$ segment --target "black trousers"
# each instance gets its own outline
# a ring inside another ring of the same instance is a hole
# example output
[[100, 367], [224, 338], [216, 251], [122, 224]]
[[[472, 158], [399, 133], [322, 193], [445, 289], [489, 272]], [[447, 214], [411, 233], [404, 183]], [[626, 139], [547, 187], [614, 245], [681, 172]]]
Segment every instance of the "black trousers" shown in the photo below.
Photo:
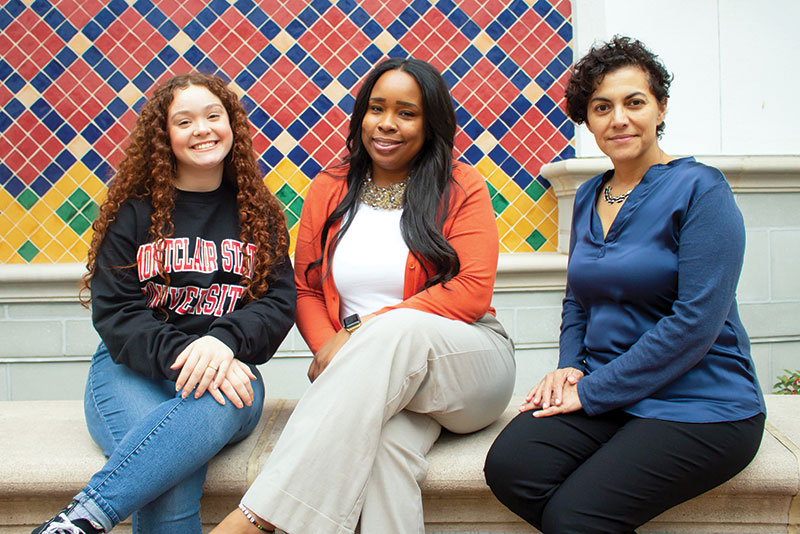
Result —
[[484, 469], [487, 482], [493, 492], [503, 504], [545, 534], [634, 533], [634, 529], [664, 511], [712, 488], [731, 478], [748, 465], [757, 452], [763, 433], [765, 417], [761, 414], [739, 421], [715, 423], [684, 423], [634, 417], [618, 410], [592, 418], [581, 411], [572, 413], [536, 419], [528, 412], [517, 415], [499, 435], [489, 451]]

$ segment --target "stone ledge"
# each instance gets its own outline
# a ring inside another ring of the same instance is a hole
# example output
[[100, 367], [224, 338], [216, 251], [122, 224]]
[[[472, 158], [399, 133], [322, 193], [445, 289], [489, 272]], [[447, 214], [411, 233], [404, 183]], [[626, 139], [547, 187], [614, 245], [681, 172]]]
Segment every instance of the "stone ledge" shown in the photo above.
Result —
[[[4, 402], [0, 411], [0, 445], [4, 458], [0, 465], [0, 533], [29, 532], [30, 528], [62, 507], [104, 462], [101, 452], [88, 435], [83, 418], [81, 401], [31, 401], [27, 402]], [[800, 421], [795, 416], [800, 397], [769, 396], [767, 400], [769, 414], [768, 425], [758, 456], [748, 468], [732, 480], [709, 492], [666, 512], [643, 527], [640, 532], [700, 533], [704, 532], [757, 533], [787, 532], [800, 527], [800, 502], [796, 498], [800, 484]], [[514, 399], [501, 419], [483, 431], [466, 436], [443, 435], [429, 455], [429, 474], [423, 486], [425, 513], [429, 530], [534, 532], [496, 501], [484, 483], [482, 471], [484, 456], [494, 438], [514, 413], [519, 399]], [[296, 403], [292, 400], [268, 399], [259, 425], [250, 437], [234, 446], [227, 448], [212, 461], [204, 491], [203, 513], [204, 523], [215, 524], [233, 507], [260, 470]]]

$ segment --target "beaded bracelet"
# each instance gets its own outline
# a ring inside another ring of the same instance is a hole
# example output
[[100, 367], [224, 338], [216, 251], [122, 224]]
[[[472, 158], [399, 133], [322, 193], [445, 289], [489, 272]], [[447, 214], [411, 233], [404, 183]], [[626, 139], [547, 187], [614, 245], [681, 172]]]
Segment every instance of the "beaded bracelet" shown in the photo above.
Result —
[[261, 531], [275, 534], [275, 530], [270, 530], [265, 528], [257, 522], [253, 516], [250, 512], [241, 502], [238, 506], [248, 520], [252, 524]]

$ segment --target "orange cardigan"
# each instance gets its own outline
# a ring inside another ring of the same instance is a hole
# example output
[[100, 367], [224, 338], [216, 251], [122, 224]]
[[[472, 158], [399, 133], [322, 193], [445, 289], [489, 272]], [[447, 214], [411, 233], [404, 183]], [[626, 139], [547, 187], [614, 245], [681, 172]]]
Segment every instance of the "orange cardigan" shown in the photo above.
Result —
[[[438, 284], [423, 290], [427, 276], [421, 264], [409, 253], [406, 263], [403, 302], [383, 308], [375, 313], [381, 313], [398, 308], [411, 308], [470, 323], [475, 321], [488, 312], [494, 314], [491, 303], [499, 252], [497, 226], [485, 180], [473, 167], [459, 162], [454, 162], [453, 176], [457, 185], [451, 188], [451, 198], [449, 214], [443, 227], [444, 236], [457, 252], [460, 263], [460, 272], [444, 285]], [[324, 222], [346, 194], [347, 186], [344, 174], [322, 172], [311, 183], [303, 205], [295, 254], [295, 279], [298, 293], [297, 304], [297, 324], [301, 334], [314, 353], [341, 328], [339, 314], [339, 296], [331, 273], [320, 283], [320, 278], [328, 269], [329, 257], [324, 257], [321, 267], [309, 271], [307, 281], [305, 273], [307, 266], [322, 255], [320, 236]], [[329, 241], [340, 226], [340, 220], [329, 229]], [[434, 273], [433, 267], [426, 263], [427, 272]]]

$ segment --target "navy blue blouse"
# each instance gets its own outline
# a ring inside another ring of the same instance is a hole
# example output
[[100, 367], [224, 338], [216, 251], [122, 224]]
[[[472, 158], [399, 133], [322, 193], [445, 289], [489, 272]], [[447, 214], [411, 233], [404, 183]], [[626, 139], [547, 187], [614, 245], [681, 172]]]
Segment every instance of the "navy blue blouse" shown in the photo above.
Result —
[[651, 167], [623, 205], [605, 237], [594, 203], [613, 170], [593, 178], [579, 188], [574, 204], [566, 294], [563, 304], [559, 367], [576, 367], [587, 374], [578, 384], [578, 392], [585, 411], [591, 416], [618, 408], [637, 416], [685, 422], [711, 422], [741, 420], [766, 411], [750, 354], [749, 339], [740, 320], [734, 295], [742, 266], [745, 239], [744, 224], [730, 188], [721, 172], [690, 157]]

